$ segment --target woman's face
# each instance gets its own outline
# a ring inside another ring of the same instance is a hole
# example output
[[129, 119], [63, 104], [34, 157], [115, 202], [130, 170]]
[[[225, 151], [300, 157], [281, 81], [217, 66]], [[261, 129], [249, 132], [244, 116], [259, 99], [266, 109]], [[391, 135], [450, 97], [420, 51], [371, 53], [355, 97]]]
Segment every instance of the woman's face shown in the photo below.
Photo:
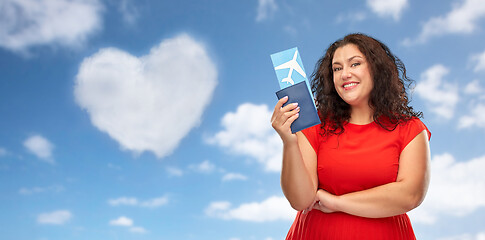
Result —
[[368, 107], [370, 95], [373, 88], [373, 79], [370, 72], [368, 63], [364, 55], [360, 51], [356, 45], [352, 44], [346, 44], [336, 50], [332, 61], [333, 79], [335, 88], [340, 97], [347, 103], [353, 107], [360, 107], [358, 106]]

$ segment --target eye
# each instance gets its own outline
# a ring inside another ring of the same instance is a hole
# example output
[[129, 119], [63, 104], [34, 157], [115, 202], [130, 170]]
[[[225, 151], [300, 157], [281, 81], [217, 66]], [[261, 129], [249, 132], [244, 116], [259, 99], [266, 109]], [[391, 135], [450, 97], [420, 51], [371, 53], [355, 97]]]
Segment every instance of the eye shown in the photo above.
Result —
[[333, 70], [335, 72], [339, 71], [343, 68], [339, 67], [334, 67]]
[[361, 65], [361, 63], [359, 62], [355, 62], [357, 63], [354, 63], [350, 66], [355, 67]]

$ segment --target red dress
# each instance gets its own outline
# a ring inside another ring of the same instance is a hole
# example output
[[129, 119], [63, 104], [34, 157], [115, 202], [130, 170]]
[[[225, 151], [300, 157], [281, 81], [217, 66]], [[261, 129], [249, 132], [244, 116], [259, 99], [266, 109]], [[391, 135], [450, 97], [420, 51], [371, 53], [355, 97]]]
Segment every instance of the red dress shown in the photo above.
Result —
[[[430, 137], [430, 132], [420, 120], [416, 118], [397, 126], [394, 131], [387, 131], [374, 122], [364, 125], [358, 125], [347, 123], [344, 127], [345, 131], [340, 135], [335, 135], [323, 138], [320, 134], [321, 130], [319, 125], [306, 129], [302, 131], [307, 138], [317, 154], [317, 167], [319, 187], [335, 195], [341, 195], [352, 192], [359, 191], [396, 181], [398, 170], [400, 152], [421, 132], [425, 129]], [[364, 218], [340, 212], [327, 214], [315, 209], [305, 214], [298, 213], [295, 220], [288, 233], [286, 240], [332, 240], [361, 239], [383, 240], [416, 239], [409, 218], [406, 214], [383, 218]]]

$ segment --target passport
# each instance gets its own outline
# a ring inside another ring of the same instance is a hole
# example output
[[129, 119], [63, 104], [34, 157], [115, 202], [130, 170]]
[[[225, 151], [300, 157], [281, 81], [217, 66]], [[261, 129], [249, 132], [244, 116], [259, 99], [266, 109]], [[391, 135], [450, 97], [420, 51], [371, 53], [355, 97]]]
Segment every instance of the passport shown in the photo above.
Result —
[[291, 128], [292, 134], [307, 128], [321, 123], [308, 82], [307, 76], [304, 69], [302, 61], [297, 47], [279, 52], [271, 55], [272, 62], [278, 79], [281, 90], [277, 91], [276, 94], [278, 99], [288, 96], [288, 101], [283, 105], [285, 106], [290, 103], [297, 103], [300, 108], [299, 117], [292, 123]]
[[280, 99], [288, 95], [288, 101], [282, 106], [286, 106], [288, 104], [297, 102], [300, 108], [299, 117], [292, 123], [291, 128], [292, 134], [307, 128], [321, 123], [320, 119], [318, 115], [316, 107], [315, 107], [313, 98], [307, 88], [306, 82], [301, 82], [294, 85], [287, 87], [276, 92], [277, 98]]

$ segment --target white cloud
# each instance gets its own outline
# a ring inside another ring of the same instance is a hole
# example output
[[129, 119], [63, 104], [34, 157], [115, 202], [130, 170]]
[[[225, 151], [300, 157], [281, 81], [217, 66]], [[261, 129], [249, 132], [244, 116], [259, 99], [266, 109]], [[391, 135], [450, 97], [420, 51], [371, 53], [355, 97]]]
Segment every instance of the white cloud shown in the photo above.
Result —
[[143, 207], [154, 208], [162, 206], [167, 204], [169, 200], [168, 197], [164, 196], [162, 197], [160, 197], [147, 200], [140, 203], [140, 206]]
[[459, 217], [465, 216], [480, 208], [485, 207], [485, 175], [482, 173], [485, 168], [485, 156], [472, 159], [468, 161], [456, 161], [454, 157], [448, 153], [434, 156], [431, 162], [431, 179], [429, 189], [426, 197], [422, 205], [410, 212], [410, 217], [416, 222], [427, 224], [433, 224], [441, 217], [445, 215]]
[[280, 220], [285, 220], [289, 221], [293, 220], [296, 214], [296, 211], [292, 209], [286, 198], [282, 197], [273, 196], [261, 202], [256, 202], [241, 204], [239, 207], [231, 209], [231, 203], [226, 201], [218, 202], [212, 202], [205, 210], [206, 215], [211, 217], [220, 218], [226, 220], [237, 220], [255, 222], [264, 222]]
[[471, 95], [475, 95], [483, 92], [483, 90], [481, 86], [480, 87], [480, 82], [478, 80], [474, 80], [470, 82], [465, 86], [464, 92], [467, 94]]
[[256, 105], [249, 103], [245, 103], [238, 106], [236, 112], [226, 113], [221, 120], [221, 124], [224, 129], [207, 140], [208, 143], [215, 144], [228, 149], [235, 154], [248, 156], [255, 159], [259, 162], [264, 165], [265, 170], [277, 172], [281, 170], [282, 148], [282, 143], [280, 138], [271, 126], [270, 121], [272, 112], [268, 110], [268, 105]]
[[52, 157], [52, 152], [54, 148], [54, 145], [48, 140], [42, 136], [40, 135], [34, 135], [25, 140], [23, 144], [26, 149], [30, 152], [35, 155], [42, 160], [49, 163], [54, 164], [55, 162], [53, 158]]
[[451, 84], [442, 79], [450, 72], [447, 68], [439, 64], [429, 67], [424, 73], [421, 74], [421, 79], [417, 84], [415, 90], [418, 95], [423, 99], [427, 101], [427, 104], [431, 111], [440, 116], [450, 120], [453, 116], [455, 107], [459, 99], [458, 93], [458, 89], [456, 84]]
[[471, 57], [472, 62], [475, 62], [476, 64], [474, 68], [474, 71], [477, 72], [481, 71], [485, 71], [485, 51], [483, 52], [475, 55]]
[[0, 46], [15, 51], [23, 52], [32, 46], [42, 45], [57, 44], [76, 47], [82, 44], [87, 38], [90, 35], [101, 28], [102, 21], [101, 16], [103, 8], [102, 4], [97, 0], [58, 0], [54, 1], [48, 0], [3, 0], [0, 4], [0, 42]]
[[72, 215], [70, 211], [66, 210], [59, 210], [52, 212], [39, 214], [37, 218], [37, 222], [41, 224], [45, 224], [60, 225], [64, 224], [69, 221], [72, 217]]
[[199, 164], [193, 164], [189, 165], [189, 169], [191, 169], [197, 172], [204, 173], [209, 173], [213, 172], [216, 168], [216, 166], [209, 161], [207, 159]]
[[338, 14], [336, 18], [336, 23], [342, 23], [347, 21], [352, 23], [364, 21], [367, 17], [366, 13], [362, 11], [353, 11], [351, 12]]
[[440, 240], [485, 240], [485, 232], [480, 232], [476, 234], [465, 234], [454, 236], [442, 238], [437, 239]]
[[420, 34], [415, 40], [407, 39], [404, 42], [407, 46], [415, 43], [424, 43], [434, 36], [439, 36], [447, 34], [470, 34], [478, 28], [478, 23], [480, 19], [485, 18], [485, 4], [483, 4], [483, 0], [466, 0], [458, 2], [456, 0], [451, 11], [444, 16], [434, 17], [427, 21], [423, 26]]
[[64, 190], [64, 187], [59, 185], [55, 185], [47, 187], [43, 187], [23, 188], [19, 189], [19, 194], [26, 195], [30, 195], [38, 193], [49, 192], [60, 192]]
[[113, 199], [108, 200], [108, 204], [112, 206], [116, 206], [127, 205], [134, 206], [138, 205], [138, 201], [137, 198], [131, 197], [119, 197], [121, 198]]
[[458, 128], [460, 129], [464, 128], [468, 128], [476, 126], [476, 127], [485, 128], [485, 103], [472, 103], [469, 111], [467, 112], [468, 114], [463, 116], [459, 118]]
[[176, 177], [180, 177], [184, 175], [182, 174], [184, 174], [182, 170], [176, 167], [167, 167], [166, 170], [168, 174], [171, 178], [172, 176]]
[[408, 1], [406, 0], [367, 0], [366, 2], [368, 7], [375, 13], [379, 15], [381, 17], [391, 17], [396, 21], [400, 19], [402, 12], [408, 5]]
[[109, 221], [109, 225], [114, 226], [126, 227], [129, 231], [133, 233], [144, 234], [148, 232], [145, 228], [138, 226], [134, 226], [134, 221], [131, 219], [125, 216], [120, 216], [119, 218]]
[[131, 227], [129, 230], [130, 232], [143, 234], [147, 233], [147, 230], [142, 227]]
[[231, 206], [231, 203], [227, 201], [218, 201], [216, 202], [212, 202], [205, 210], [206, 215], [214, 217], [219, 217], [223, 215], [221, 214], [228, 210]]
[[469, 128], [474, 127], [485, 128], [485, 94], [482, 94], [484, 89], [481, 85], [479, 80], [473, 80], [466, 85], [463, 91], [464, 93], [472, 98], [466, 101], [468, 105], [468, 109], [459, 119], [458, 125], [458, 129]]
[[153, 47], [148, 55], [137, 57], [116, 48], [107, 48], [101, 49], [91, 57], [85, 58], [80, 66], [75, 82], [75, 95], [77, 103], [88, 112], [94, 126], [106, 133], [120, 144], [123, 149], [130, 150], [138, 154], [144, 151], [150, 151], [160, 158], [167, 156], [174, 150], [191, 129], [199, 125], [204, 110], [210, 102], [214, 90], [217, 84], [217, 71], [204, 46], [185, 33], [176, 37], [162, 41], [158, 46]]
[[118, 9], [122, 16], [124, 21], [129, 24], [134, 24], [139, 16], [139, 13], [137, 8], [135, 4], [130, 0], [123, 0], [119, 1]]
[[259, 22], [271, 17], [278, 9], [278, 7], [275, 1], [276, 0], [258, 0], [258, 5], [257, 12], [256, 21]]
[[111, 220], [109, 223], [110, 225], [115, 226], [119, 226], [128, 227], [133, 226], [133, 220], [129, 218], [124, 216], [120, 216], [119, 218]]
[[247, 177], [244, 175], [237, 173], [228, 173], [223, 176], [222, 181], [227, 181], [240, 180], [244, 181], [247, 180]]
[[108, 204], [112, 206], [120, 206], [124, 205], [129, 206], [137, 206], [141, 207], [154, 208], [159, 207], [165, 205], [169, 202], [169, 198], [166, 196], [161, 196], [163, 197], [159, 197], [141, 201], [134, 197], [122, 197], [114, 199], [110, 199], [108, 200]]

